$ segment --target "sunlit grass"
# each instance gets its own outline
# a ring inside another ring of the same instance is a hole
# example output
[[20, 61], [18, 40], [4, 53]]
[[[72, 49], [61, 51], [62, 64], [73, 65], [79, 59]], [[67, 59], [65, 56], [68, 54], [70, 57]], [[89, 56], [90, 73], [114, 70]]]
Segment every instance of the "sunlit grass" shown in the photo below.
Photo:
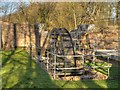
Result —
[[84, 80], [82, 81], [56, 81], [56, 83], [59, 87], [66, 88], [118, 88], [118, 83], [117, 82], [113, 80], [108, 80], [110, 81], [106, 80], [98, 80], [100, 81], [96, 80]]
[[96, 67], [95, 70], [102, 73], [106, 75], [108, 75], [108, 69], [113, 66], [112, 65], [112, 64], [109, 63], [109, 65], [110, 67], [105, 67], [108, 66], [108, 63], [103, 61], [99, 62], [95, 62], [91, 63], [88, 61], [86, 61], [85, 66], [88, 67], [94, 67], [92, 68]]
[[1, 64], [5, 64], [2, 67], [2, 73], [1, 71], [2, 77], [2, 87], [5, 88], [17, 88], [15, 87], [20, 88], [43, 88], [48, 86], [49, 87], [57, 88], [56, 87], [55, 83], [54, 85], [47, 73], [40, 68], [34, 61], [34, 60], [31, 59], [27, 52], [18, 50], [14, 52], [12, 56], [11, 53], [7, 52], [1, 52], [3, 53], [2, 55], [2, 59], [3, 63]]
[[[3, 51], [2, 54], [2, 72], [0, 72], [0, 77], [2, 74], [2, 87], [5, 88], [117, 88], [119, 84], [118, 83], [116, 80], [92, 80], [74, 81], [70, 81], [56, 80], [52, 80], [48, 74], [42, 69], [41, 69], [39, 65], [35, 63], [35, 61], [31, 59], [27, 52], [23, 51], [19, 49], [14, 52], [10, 51]], [[119, 72], [118, 72], [116, 67], [110, 69], [112, 70], [111, 72], [113, 73], [110, 73], [112, 77], [114, 77], [118, 76]]]

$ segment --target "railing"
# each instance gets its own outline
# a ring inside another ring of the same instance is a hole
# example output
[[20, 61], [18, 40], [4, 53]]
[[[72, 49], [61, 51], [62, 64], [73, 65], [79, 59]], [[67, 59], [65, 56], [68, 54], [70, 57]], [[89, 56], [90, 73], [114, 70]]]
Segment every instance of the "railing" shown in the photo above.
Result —
[[[89, 56], [87, 55], [82, 54], [80, 55], [58, 55], [54, 53], [47, 51], [46, 50], [47, 54], [47, 58], [46, 56], [47, 63], [46, 68], [47, 66], [47, 70], [49, 73], [49, 65], [53, 65], [54, 67], [53, 68], [54, 72], [53, 77], [55, 80], [56, 76], [56, 70], [60, 70], [59, 69], [63, 70], [67, 70], [74, 69], [74, 70], [79, 69], [79, 67], [75, 67], [65, 68], [56, 68], [56, 62], [57, 64], [56, 60], [57, 56], [58, 58], [61, 57], [69, 57], [67, 56], [76, 57], [82, 57], [83, 61], [82, 65], [83, 65], [84, 68], [89, 68], [93, 69], [100, 68], [107, 68], [108, 69], [107, 72], [109, 77], [109, 70], [111, 66], [109, 63], [110, 57], [112, 56], [110, 55], [102, 55], [103, 56], [107, 56], [107, 62], [108, 64], [105, 66], [85, 66], [84, 59], [85, 56]], [[54, 62], [54, 66], [53, 63], [49, 63], [49, 54], [53, 55], [54, 59], [53, 57]], [[98, 55], [94, 55], [95, 57], [100, 56], [101, 56], [100, 54]], [[99, 51], [103, 51], [101, 50], [96, 50]], [[112, 50], [110, 51], [114, 51], [116, 50]], [[94, 61], [93, 60], [93, 62], [94, 62]]]

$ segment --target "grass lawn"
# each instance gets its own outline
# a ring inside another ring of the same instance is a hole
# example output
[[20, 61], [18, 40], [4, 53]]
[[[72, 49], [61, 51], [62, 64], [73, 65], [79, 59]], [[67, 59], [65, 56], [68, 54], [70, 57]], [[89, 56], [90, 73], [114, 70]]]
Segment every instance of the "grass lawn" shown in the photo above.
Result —
[[117, 79], [115, 80], [92, 80], [74, 81], [68, 81], [52, 80], [48, 74], [43, 70], [41, 69], [39, 65], [34, 62], [28, 54], [27, 52], [20, 50], [22, 49], [18, 49], [15, 51], [3, 51], [0, 55], [2, 55], [2, 71], [0, 71], [0, 77], [2, 74], [2, 87], [5, 88], [117, 88], [119, 87], [118, 80], [117, 80], [120, 73], [120, 69], [118, 72], [118, 67], [111, 67], [110, 74], [111, 77], [115, 77]]

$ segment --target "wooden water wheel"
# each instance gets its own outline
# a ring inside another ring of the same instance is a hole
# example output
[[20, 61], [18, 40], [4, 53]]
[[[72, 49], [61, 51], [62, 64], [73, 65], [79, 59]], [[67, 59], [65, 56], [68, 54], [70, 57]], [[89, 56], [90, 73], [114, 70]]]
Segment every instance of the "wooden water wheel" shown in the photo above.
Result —
[[[67, 73], [67, 72], [71, 73], [73, 71], [69, 70], [68, 69], [72, 67], [73, 68], [77, 67], [76, 66], [76, 58], [74, 56], [75, 54], [73, 42], [70, 34], [67, 30], [68, 29], [62, 28], [55, 28], [51, 31], [49, 39], [49, 45], [47, 49], [50, 52], [49, 57], [49, 61], [50, 65], [49, 68], [51, 73], [54, 73], [54, 69], [56, 69], [56, 74], [59, 73], [57, 74]], [[71, 57], [72, 56], [74, 57]]]
[[88, 34], [91, 29], [93, 29], [94, 25], [84, 24], [83, 25], [79, 25], [77, 29], [75, 30], [73, 30], [70, 32], [73, 39], [74, 41], [74, 39], [78, 41], [73, 42], [76, 43], [77, 42], [76, 48], [77, 47], [79, 47], [78, 51], [83, 53], [82, 51], [84, 48], [84, 55], [87, 55], [83, 58], [85, 58], [85, 60], [87, 60], [91, 61], [93, 59], [92, 55], [93, 57], [93, 47], [91, 47], [91, 44], [90, 39]]
[[[93, 74], [92, 71], [93, 71], [91, 65], [94, 61], [95, 57], [94, 56], [94, 50], [93, 45], [90, 40], [89, 33], [93, 28], [95, 26], [93, 25], [83, 24], [85, 25], [79, 25], [77, 29], [73, 30], [70, 32], [73, 40], [76, 40], [72, 42], [77, 43], [76, 45], [75, 43], [75, 48], [78, 48], [76, 54], [82, 53], [83, 57], [83, 59], [82, 57], [84, 64], [83, 62], [84, 69], [84, 71], [83, 78], [85, 75], [85, 73], [87, 73], [88, 77], [91, 77], [93, 78], [95, 74], [94, 72]], [[80, 62], [82, 61], [78, 60], [76, 60]], [[92, 76], [89, 75], [91, 72], [92, 74], [90, 75]]]

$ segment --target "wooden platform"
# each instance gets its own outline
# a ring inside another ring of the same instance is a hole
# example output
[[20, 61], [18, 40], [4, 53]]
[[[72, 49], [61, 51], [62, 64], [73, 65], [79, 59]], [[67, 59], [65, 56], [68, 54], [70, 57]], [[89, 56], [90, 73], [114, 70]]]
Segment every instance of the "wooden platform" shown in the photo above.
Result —
[[108, 57], [113, 60], [120, 61], [120, 55], [119, 57], [120, 53], [119, 54], [118, 50], [96, 50], [95, 53], [96, 51], [96, 56]]

